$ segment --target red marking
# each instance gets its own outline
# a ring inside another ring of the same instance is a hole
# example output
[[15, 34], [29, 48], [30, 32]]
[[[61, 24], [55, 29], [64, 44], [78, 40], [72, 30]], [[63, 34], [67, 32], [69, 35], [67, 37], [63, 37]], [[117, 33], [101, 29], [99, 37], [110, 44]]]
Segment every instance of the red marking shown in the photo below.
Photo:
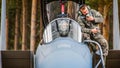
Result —
[[61, 12], [64, 12], [64, 4], [62, 2], [61, 7]]

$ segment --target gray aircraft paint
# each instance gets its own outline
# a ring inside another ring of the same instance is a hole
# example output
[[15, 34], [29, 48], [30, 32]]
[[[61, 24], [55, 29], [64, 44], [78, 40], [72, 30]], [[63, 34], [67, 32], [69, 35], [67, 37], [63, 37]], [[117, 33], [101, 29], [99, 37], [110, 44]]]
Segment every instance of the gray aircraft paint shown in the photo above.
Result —
[[88, 46], [82, 43], [80, 43], [76, 41], [71, 38], [67, 37], [60, 37], [58, 38], [57, 38], [51, 42], [46, 44], [41, 45], [43, 46], [39, 45], [36, 52], [35, 60], [35, 64], [36, 68], [81, 68], [79, 67], [84, 68], [92, 68], [92, 54], [90, 52], [89, 48], [87, 47]]

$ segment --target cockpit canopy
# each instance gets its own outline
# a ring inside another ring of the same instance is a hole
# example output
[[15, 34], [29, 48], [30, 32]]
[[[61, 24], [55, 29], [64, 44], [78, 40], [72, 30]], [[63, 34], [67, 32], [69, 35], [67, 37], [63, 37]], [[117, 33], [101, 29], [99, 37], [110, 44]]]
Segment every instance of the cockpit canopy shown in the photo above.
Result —
[[79, 24], [74, 20], [69, 18], [59, 18], [55, 19], [49, 23], [45, 30], [43, 34], [43, 39], [45, 44], [46, 43], [50, 42], [55, 39], [59, 37], [69, 37], [79, 42], [83, 41], [82, 40], [82, 37], [81, 28]]

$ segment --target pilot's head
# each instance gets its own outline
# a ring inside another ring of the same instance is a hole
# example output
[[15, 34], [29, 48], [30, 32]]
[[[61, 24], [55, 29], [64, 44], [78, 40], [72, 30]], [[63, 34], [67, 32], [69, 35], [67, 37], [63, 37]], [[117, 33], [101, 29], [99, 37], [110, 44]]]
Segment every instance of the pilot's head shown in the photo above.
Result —
[[65, 21], [67, 20], [63, 20], [58, 23], [58, 27], [60, 35], [60, 36], [64, 37], [68, 36], [69, 30], [69, 22]]
[[84, 4], [80, 5], [80, 9], [79, 7], [80, 12], [84, 15], [86, 15], [90, 12], [89, 11], [86, 4]]

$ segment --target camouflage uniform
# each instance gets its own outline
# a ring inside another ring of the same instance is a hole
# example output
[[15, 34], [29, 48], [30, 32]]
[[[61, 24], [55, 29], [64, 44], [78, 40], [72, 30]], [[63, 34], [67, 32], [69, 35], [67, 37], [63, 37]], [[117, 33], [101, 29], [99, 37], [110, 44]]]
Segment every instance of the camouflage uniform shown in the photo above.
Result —
[[[97, 41], [101, 46], [103, 51], [103, 53], [106, 57], [108, 54], [108, 43], [105, 39], [101, 34], [99, 28], [98, 29], [98, 24], [101, 22], [103, 22], [103, 18], [101, 14], [95, 10], [91, 9], [87, 9], [89, 10], [89, 15], [94, 17], [95, 20], [90, 22], [86, 20], [86, 16], [81, 14], [78, 16], [78, 21], [81, 27], [82, 27], [83, 37], [85, 39], [89, 40], [89, 39]], [[93, 28], [97, 28], [99, 31], [98, 33], [93, 33], [92, 34], [91, 29], [95, 29]]]

